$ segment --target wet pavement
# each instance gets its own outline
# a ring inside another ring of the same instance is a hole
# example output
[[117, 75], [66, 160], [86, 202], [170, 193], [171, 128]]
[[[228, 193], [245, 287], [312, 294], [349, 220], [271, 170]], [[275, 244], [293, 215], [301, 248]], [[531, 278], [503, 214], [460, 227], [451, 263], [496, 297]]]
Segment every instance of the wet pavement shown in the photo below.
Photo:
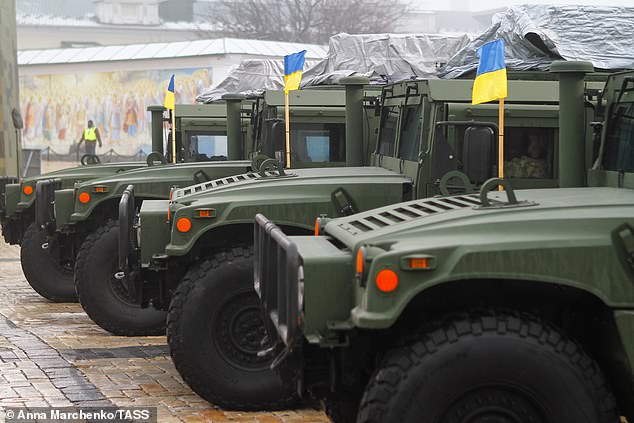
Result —
[[30, 288], [24, 278], [19, 264], [19, 248], [0, 243], [0, 419], [4, 418], [3, 411], [8, 407], [46, 407], [50, 406], [109, 407], [154, 406], [158, 408], [158, 422], [165, 422], [322, 422], [329, 421], [321, 412], [310, 408], [267, 413], [230, 412], [217, 409], [191, 391], [179, 376], [170, 359], [165, 337], [122, 337], [112, 336], [92, 323], [78, 304], [54, 304], [43, 299]]

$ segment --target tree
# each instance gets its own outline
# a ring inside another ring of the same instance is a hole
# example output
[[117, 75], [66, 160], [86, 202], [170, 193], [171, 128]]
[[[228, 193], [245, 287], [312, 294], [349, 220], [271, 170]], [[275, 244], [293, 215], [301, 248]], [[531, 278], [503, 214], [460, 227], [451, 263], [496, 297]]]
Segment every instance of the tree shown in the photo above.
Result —
[[219, 0], [218, 6], [208, 18], [215, 22], [225, 34], [236, 37], [283, 41], [315, 43], [326, 44], [330, 36], [340, 32], [346, 32], [351, 34], [364, 33], [380, 33], [392, 31], [395, 23], [407, 11], [407, 4], [402, 0]]

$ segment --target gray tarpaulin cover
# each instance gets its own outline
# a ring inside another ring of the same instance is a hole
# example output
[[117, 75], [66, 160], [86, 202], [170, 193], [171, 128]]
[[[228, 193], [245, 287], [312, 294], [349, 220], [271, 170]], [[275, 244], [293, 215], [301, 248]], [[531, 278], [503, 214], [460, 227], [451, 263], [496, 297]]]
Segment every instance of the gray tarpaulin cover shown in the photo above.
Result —
[[[336, 84], [341, 77], [357, 74], [368, 76], [372, 83], [383, 83], [416, 78], [436, 78], [438, 65], [444, 63], [470, 41], [467, 35], [430, 34], [395, 34], [351, 35], [341, 33], [330, 38], [328, 56], [320, 61], [306, 61], [301, 87], [329, 84]], [[218, 100], [226, 93], [242, 93], [248, 96], [260, 93], [265, 89], [283, 89], [283, 60], [255, 60], [242, 61], [237, 68], [230, 72], [229, 76], [215, 87], [206, 91], [197, 97], [197, 101], [204, 103]]]
[[198, 102], [207, 103], [220, 99], [224, 93], [241, 93], [249, 96], [256, 95], [266, 89], [279, 89], [283, 88], [283, 62], [280, 60], [263, 60], [256, 59], [252, 60], [244, 60], [234, 69], [230, 72], [228, 76], [215, 87], [208, 90], [199, 95], [196, 99]]
[[506, 11], [494, 15], [492, 26], [449, 60], [447, 64], [441, 69], [439, 75], [444, 78], [456, 78], [477, 68], [478, 60], [475, 50], [486, 42], [501, 38], [505, 40], [506, 65], [509, 70], [547, 70], [553, 60], [583, 60], [592, 62], [595, 68], [605, 70], [628, 69], [634, 68], [634, 7], [558, 6], [531, 5], [512, 6]]
[[371, 83], [379, 84], [411, 79], [436, 78], [439, 65], [446, 63], [448, 59], [469, 43], [470, 39], [467, 35], [435, 34], [372, 34], [352, 35], [341, 33], [330, 38], [327, 57], [313, 67], [304, 72], [301, 86], [328, 84], [336, 84], [343, 77], [355, 74], [369, 76]]

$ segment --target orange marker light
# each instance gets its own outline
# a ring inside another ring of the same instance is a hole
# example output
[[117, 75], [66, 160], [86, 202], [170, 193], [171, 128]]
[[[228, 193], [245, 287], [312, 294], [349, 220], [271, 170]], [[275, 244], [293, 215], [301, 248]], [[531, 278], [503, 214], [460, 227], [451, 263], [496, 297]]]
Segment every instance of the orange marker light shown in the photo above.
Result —
[[387, 269], [383, 269], [377, 274], [376, 279], [376, 284], [379, 290], [383, 292], [388, 293], [394, 291], [398, 286], [398, 276], [393, 270]]
[[363, 273], [364, 263], [365, 258], [364, 255], [364, 250], [363, 248], [359, 248], [356, 258], [356, 273], [360, 275], [364, 274]]
[[413, 269], [426, 269], [429, 267], [429, 263], [427, 258], [411, 258], [410, 261], [410, 268]]
[[91, 198], [89, 193], [85, 192], [81, 192], [83, 193], [80, 193], [78, 198], [79, 198], [80, 203], [85, 204], [89, 202]]
[[198, 217], [211, 217], [211, 211], [209, 210], [198, 210]]
[[184, 233], [185, 233], [191, 230], [192, 224], [191, 220], [185, 217], [184, 217], [177, 219], [176, 226], [178, 231]]
[[315, 222], [314, 231], [314, 236], [318, 236], [320, 235], [319, 218], [316, 218]]
[[33, 187], [30, 185], [25, 185], [23, 188], [23, 193], [28, 196], [29, 194], [30, 196], [33, 192]]

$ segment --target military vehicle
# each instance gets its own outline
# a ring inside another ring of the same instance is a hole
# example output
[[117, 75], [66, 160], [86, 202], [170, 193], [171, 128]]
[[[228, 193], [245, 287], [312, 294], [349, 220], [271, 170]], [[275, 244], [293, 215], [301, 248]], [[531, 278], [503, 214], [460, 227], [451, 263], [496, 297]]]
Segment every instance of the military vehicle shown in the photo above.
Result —
[[[26, 279], [39, 294], [52, 301], [76, 301], [73, 279], [74, 253], [78, 245], [65, 235], [61, 237], [55, 236], [55, 216], [51, 213], [52, 189], [63, 189], [67, 192], [73, 193], [75, 184], [96, 178], [125, 178], [128, 172], [161, 174], [171, 166], [158, 166], [170, 161], [172, 148], [167, 148], [167, 161], [163, 154], [163, 106], [151, 106], [152, 118], [152, 147], [154, 151], [148, 155], [146, 162], [129, 164], [125, 163], [104, 164], [68, 169], [43, 175], [23, 181], [21, 188], [22, 195], [18, 202], [20, 185], [8, 185], [6, 193], [7, 216], [4, 221], [3, 230], [8, 242], [21, 244], [21, 263]], [[213, 148], [222, 144], [226, 150], [227, 138], [227, 106], [223, 104], [203, 105], [175, 105], [177, 131], [176, 136], [178, 162], [192, 162], [214, 159]], [[222, 167], [228, 172], [246, 169], [247, 162], [239, 164], [223, 163]], [[109, 196], [107, 192], [90, 193], [101, 198]], [[59, 197], [60, 207], [66, 198]], [[250, 107], [245, 106], [246, 112], [250, 114]], [[59, 214], [60, 219], [65, 215]]]
[[[171, 303], [167, 326], [171, 353], [178, 370], [194, 390], [209, 401], [224, 407], [251, 409], [277, 407], [293, 396], [294, 388], [281, 383], [280, 378], [269, 370], [271, 356], [258, 356], [263, 338], [263, 323], [258, 317], [258, 300], [251, 287], [252, 223], [256, 212], [266, 213], [291, 234], [313, 233], [315, 215], [343, 216], [408, 199], [423, 198], [480, 184], [496, 173], [497, 109], [492, 105], [471, 106], [470, 101], [471, 81], [430, 80], [405, 82], [384, 86], [382, 93], [378, 141], [371, 150], [373, 167], [357, 167], [333, 169], [298, 169], [289, 172], [245, 175], [243, 180], [218, 180], [174, 191], [171, 202], [144, 201], [136, 224], [130, 213], [120, 217], [121, 234], [136, 233], [134, 248], [121, 236], [120, 273], [135, 290], [138, 304], [163, 309]], [[512, 174], [515, 186], [555, 187], [558, 183], [555, 156], [558, 128], [558, 97], [556, 81], [514, 80], [509, 82], [511, 95], [507, 102], [506, 130], [508, 139], [507, 160], [524, 156], [524, 160], [541, 160], [540, 172]], [[100, 272], [96, 266], [85, 266], [84, 283], [106, 284], [113, 275]], [[346, 159], [349, 166], [361, 164], [361, 150], [352, 156], [354, 145], [348, 145]], [[362, 118], [346, 126], [348, 143], [362, 125]], [[535, 158], [528, 150], [534, 142], [541, 148]], [[122, 211], [133, 198], [129, 195], [122, 199]], [[354, 81], [349, 81], [348, 90], [355, 91]], [[108, 305], [101, 302], [103, 313], [108, 313]], [[353, 93], [349, 98], [362, 97]]]
[[[55, 191], [54, 212], [51, 212], [51, 201], [43, 201], [43, 224], [65, 249], [66, 253], [60, 257], [61, 261], [74, 262], [76, 256], [75, 288], [83, 307], [91, 318], [114, 333], [129, 335], [144, 335], [165, 333], [165, 311], [135, 306], [130, 297], [134, 298], [134, 292], [125, 281], [113, 278], [116, 268], [117, 210], [119, 199], [128, 184], [134, 184], [136, 197], [142, 200], [163, 198], [168, 199], [171, 188], [203, 183], [219, 178], [240, 179], [253, 169], [266, 169], [270, 162], [279, 163], [265, 155], [284, 157], [284, 123], [278, 117], [284, 114], [284, 96], [280, 91], [269, 91], [254, 102], [253, 125], [246, 121], [242, 124], [253, 128], [253, 145], [244, 145], [236, 154], [252, 156], [253, 162], [195, 163], [140, 170], [77, 184], [75, 188]], [[291, 159], [291, 167], [338, 166], [345, 164], [345, 122], [344, 93], [339, 87], [304, 90], [292, 94], [290, 100], [292, 116], [290, 134], [294, 153]], [[98, 268], [107, 273], [112, 280], [108, 283], [85, 285], [83, 276], [87, 267], [94, 271]], [[369, 131], [375, 126], [374, 105], [370, 105], [368, 111]], [[372, 87], [367, 89], [373, 102], [380, 90]], [[55, 187], [50, 185], [44, 198], [50, 198]], [[103, 258], [110, 255], [114, 260], [104, 266]], [[113, 314], [101, 313], [105, 305]], [[227, 120], [231, 120], [232, 113], [228, 113]], [[73, 283], [67, 285], [69, 290], [73, 288]]]
[[[255, 288], [260, 295], [275, 363], [286, 383], [324, 400], [333, 422], [474, 422], [478, 421], [616, 423], [619, 415], [634, 420], [634, 286], [632, 282], [634, 239], [630, 226], [634, 223], [634, 159], [631, 153], [634, 116], [634, 71], [610, 76], [603, 95], [607, 103], [600, 144], [594, 165], [588, 171], [584, 144], [583, 74], [593, 70], [590, 62], [554, 62], [550, 71], [561, 75], [561, 97], [559, 145], [559, 188], [514, 191], [507, 179], [490, 179], [478, 193], [408, 201], [354, 215], [319, 222], [319, 237], [288, 236], [262, 215], [258, 216], [255, 232]], [[506, 192], [488, 193], [501, 184]]]

